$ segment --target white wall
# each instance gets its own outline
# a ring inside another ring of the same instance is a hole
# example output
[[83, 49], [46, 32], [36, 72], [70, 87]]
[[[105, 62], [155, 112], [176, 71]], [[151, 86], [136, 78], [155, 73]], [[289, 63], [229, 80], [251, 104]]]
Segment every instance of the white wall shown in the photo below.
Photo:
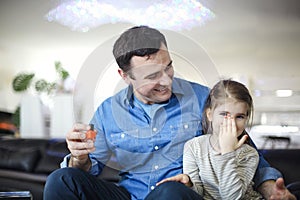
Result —
[[[184, 36], [179, 40], [177, 34], [168, 34], [167, 39], [175, 61], [174, 65], [178, 75], [193, 80], [205, 83], [211, 87], [217, 75], [231, 77], [245, 78], [249, 84], [249, 89], [255, 89], [253, 82], [258, 77], [275, 80], [279, 86], [294, 87], [299, 93], [300, 89], [299, 79], [291, 83], [287, 80], [300, 77], [300, 34], [299, 5], [298, 1], [289, 0], [285, 1], [261, 0], [245, 1], [235, 0], [211, 2], [217, 18], [204, 26], [180, 32]], [[115, 24], [105, 25], [85, 33], [74, 32], [67, 28], [55, 23], [49, 23], [43, 17], [53, 6], [52, 1], [42, 0], [38, 3], [34, 0], [19, 1], [15, 0], [0, 1], [0, 110], [13, 112], [20, 101], [22, 95], [12, 92], [11, 83], [14, 76], [20, 72], [35, 72], [37, 77], [55, 81], [54, 61], [61, 61], [63, 65], [71, 74], [72, 78], [77, 79], [79, 72], [96, 49], [132, 25], [128, 24]], [[259, 110], [299, 111], [299, 96], [273, 101], [273, 97], [265, 97], [261, 99], [256, 99]], [[92, 103], [87, 105], [87, 114], [81, 114], [86, 122], [95, 106], [107, 95], [97, 93], [99, 87], [93, 85], [92, 95]], [[105, 67], [113, 61], [102, 64], [98, 61], [105, 59], [100, 53], [93, 62], [96, 67]], [[105, 52], [111, 56], [112, 46], [107, 46]], [[203, 70], [214, 70], [218, 73], [203, 72]], [[198, 66], [203, 74], [199, 75]], [[101, 91], [109, 89], [100, 87]], [[194, 42], [187, 44], [190, 39]], [[191, 64], [188, 69], [184, 66]], [[102, 83], [100, 79], [97, 83]], [[123, 84], [119, 83], [118, 87]]]

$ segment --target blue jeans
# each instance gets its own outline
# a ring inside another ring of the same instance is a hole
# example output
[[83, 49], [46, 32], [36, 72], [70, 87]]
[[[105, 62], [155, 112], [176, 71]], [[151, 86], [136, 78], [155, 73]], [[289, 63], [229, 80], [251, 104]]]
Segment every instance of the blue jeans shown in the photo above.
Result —
[[165, 182], [157, 187], [151, 192], [148, 195], [145, 199], [146, 200], [202, 200], [202, 197], [197, 193], [191, 189], [187, 187], [183, 184], [178, 182]]
[[116, 185], [116, 184], [102, 180], [83, 171], [79, 169], [73, 168], [62, 168], [55, 171], [48, 176], [44, 189], [43, 200], [73, 200], [77, 199], [84, 200], [130, 200], [131, 196], [130, 195], [125, 188]]
[[[129, 192], [124, 188], [117, 185], [113, 183], [102, 180], [91, 175], [81, 170], [74, 168], [62, 168], [55, 171], [48, 177], [45, 185], [44, 194], [44, 200], [73, 200], [77, 199], [86, 200], [130, 200], [131, 196]], [[146, 200], [165, 200], [169, 199], [176, 200], [196, 200], [203, 199], [198, 194], [189, 188], [180, 183], [174, 182], [167, 182], [155, 188], [146, 198]]]

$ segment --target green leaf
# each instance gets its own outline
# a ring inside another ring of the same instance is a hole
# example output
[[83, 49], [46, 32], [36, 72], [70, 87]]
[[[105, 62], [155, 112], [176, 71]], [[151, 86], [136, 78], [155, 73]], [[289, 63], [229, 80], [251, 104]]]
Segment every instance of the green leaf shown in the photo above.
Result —
[[42, 79], [38, 80], [35, 84], [35, 88], [37, 92], [43, 92], [47, 91], [48, 84], [46, 80]]
[[55, 67], [56, 71], [59, 75], [62, 80], [65, 80], [69, 75], [69, 73], [61, 66], [61, 62], [57, 61], [55, 63]]
[[33, 73], [27, 74], [23, 73], [18, 75], [14, 78], [14, 79], [12, 84], [14, 91], [19, 92], [21, 92], [27, 90], [30, 86], [32, 80], [35, 75]]
[[47, 89], [47, 93], [50, 94], [54, 91], [56, 90], [57, 86], [57, 84], [55, 83], [48, 83]]
[[52, 83], [45, 81], [47, 80], [42, 79], [38, 80], [35, 84], [35, 88], [37, 92], [47, 92], [47, 94], [49, 94], [53, 92], [56, 88], [57, 84], [56, 83]]

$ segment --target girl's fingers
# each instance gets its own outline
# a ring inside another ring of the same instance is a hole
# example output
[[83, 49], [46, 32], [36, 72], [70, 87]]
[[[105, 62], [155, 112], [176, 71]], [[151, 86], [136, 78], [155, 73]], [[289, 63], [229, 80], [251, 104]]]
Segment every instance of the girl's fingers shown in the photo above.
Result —
[[229, 116], [227, 116], [227, 133], [231, 134], [232, 132], [232, 118]]
[[248, 137], [249, 136], [245, 135], [238, 141], [238, 145], [237, 146], [239, 147], [243, 145], [246, 141]]
[[223, 122], [223, 126], [222, 124], [223, 128], [223, 134], [227, 133], [227, 118], [225, 115]]
[[237, 129], [236, 124], [234, 118], [231, 118], [231, 128], [232, 132], [234, 135], [235, 137], [237, 134]]

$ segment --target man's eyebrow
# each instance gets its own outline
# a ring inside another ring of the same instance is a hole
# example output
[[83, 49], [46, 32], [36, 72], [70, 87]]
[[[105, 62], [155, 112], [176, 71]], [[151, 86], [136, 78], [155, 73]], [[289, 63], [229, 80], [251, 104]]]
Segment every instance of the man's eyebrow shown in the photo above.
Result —
[[171, 66], [173, 62], [172, 59], [167, 66]]

